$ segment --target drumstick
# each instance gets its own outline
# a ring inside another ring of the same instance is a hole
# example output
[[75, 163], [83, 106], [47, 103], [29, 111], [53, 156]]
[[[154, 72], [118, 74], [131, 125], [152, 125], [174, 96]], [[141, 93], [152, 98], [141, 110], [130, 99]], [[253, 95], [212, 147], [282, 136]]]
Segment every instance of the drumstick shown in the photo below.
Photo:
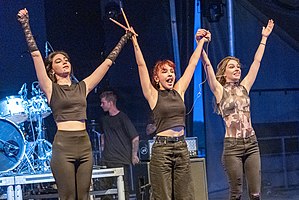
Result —
[[130, 27], [129, 23], [126, 16], [124, 11], [122, 7], [121, 9], [121, 13], [122, 12], [124, 18], [128, 28]]
[[[117, 21], [111, 18], [108, 18], [113, 22], [127, 31], [129, 31], [129, 29]], [[138, 36], [138, 34], [134, 32], [131, 32], [135, 35]]]
[[113, 22], [127, 31], [129, 29], [117, 21], [111, 18], [108, 18]]

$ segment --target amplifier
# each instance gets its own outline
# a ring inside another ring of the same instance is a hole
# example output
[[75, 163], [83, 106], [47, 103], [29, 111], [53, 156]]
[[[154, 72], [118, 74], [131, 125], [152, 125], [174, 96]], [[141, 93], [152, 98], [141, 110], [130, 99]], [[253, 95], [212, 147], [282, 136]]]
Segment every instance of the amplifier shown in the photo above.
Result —
[[[152, 140], [141, 140], [139, 144], [139, 157], [141, 161], [149, 161], [150, 159], [151, 154], [152, 150], [152, 147], [155, 141], [154, 139]], [[197, 137], [187, 137], [185, 138], [187, 145], [187, 147], [189, 152], [189, 156], [192, 157], [197, 157], [198, 155], [198, 141]]]

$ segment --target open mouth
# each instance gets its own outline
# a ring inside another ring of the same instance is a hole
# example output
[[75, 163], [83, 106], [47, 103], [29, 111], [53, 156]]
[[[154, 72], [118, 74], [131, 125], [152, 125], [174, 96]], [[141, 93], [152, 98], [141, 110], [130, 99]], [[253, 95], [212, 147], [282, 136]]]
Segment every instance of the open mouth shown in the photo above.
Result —
[[240, 72], [234, 72], [233, 75], [238, 76], [240, 76]]
[[172, 78], [168, 78], [167, 77], [166, 82], [170, 84], [171, 83], [173, 82], [173, 78], [171, 77]]
[[166, 82], [169, 87], [172, 87], [173, 85], [173, 78], [169, 78], [165, 80], [167, 81]]
[[66, 65], [64, 66], [63, 67], [64, 70], [69, 69], [69, 66]]

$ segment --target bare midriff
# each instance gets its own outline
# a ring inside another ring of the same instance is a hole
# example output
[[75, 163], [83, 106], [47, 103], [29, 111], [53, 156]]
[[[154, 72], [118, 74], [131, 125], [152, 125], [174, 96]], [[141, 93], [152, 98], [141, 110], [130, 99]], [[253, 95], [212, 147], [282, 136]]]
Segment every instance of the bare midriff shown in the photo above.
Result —
[[175, 137], [178, 137], [184, 135], [184, 127], [182, 126], [178, 126], [180, 127], [176, 127], [169, 129], [168, 129], [157, 134], [157, 136]]
[[69, 131], [77, 131], [84, 130], [86, 129], [86, 125], [84, 120], [80, 121], [68, 121], [56, 122], [57, 124], [57, 128], [58, 130]]

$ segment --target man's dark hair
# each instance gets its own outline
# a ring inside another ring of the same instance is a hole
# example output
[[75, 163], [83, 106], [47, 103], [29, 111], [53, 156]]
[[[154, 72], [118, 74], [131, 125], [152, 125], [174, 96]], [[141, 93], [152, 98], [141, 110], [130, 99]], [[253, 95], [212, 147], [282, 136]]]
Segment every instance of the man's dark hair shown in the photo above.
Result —
[[107, 101], [111, 101], [116, 105], [117, 98], [116, 94], [112, 91], [105, 91], [100, 94], [100, 99], [105, 98]]

